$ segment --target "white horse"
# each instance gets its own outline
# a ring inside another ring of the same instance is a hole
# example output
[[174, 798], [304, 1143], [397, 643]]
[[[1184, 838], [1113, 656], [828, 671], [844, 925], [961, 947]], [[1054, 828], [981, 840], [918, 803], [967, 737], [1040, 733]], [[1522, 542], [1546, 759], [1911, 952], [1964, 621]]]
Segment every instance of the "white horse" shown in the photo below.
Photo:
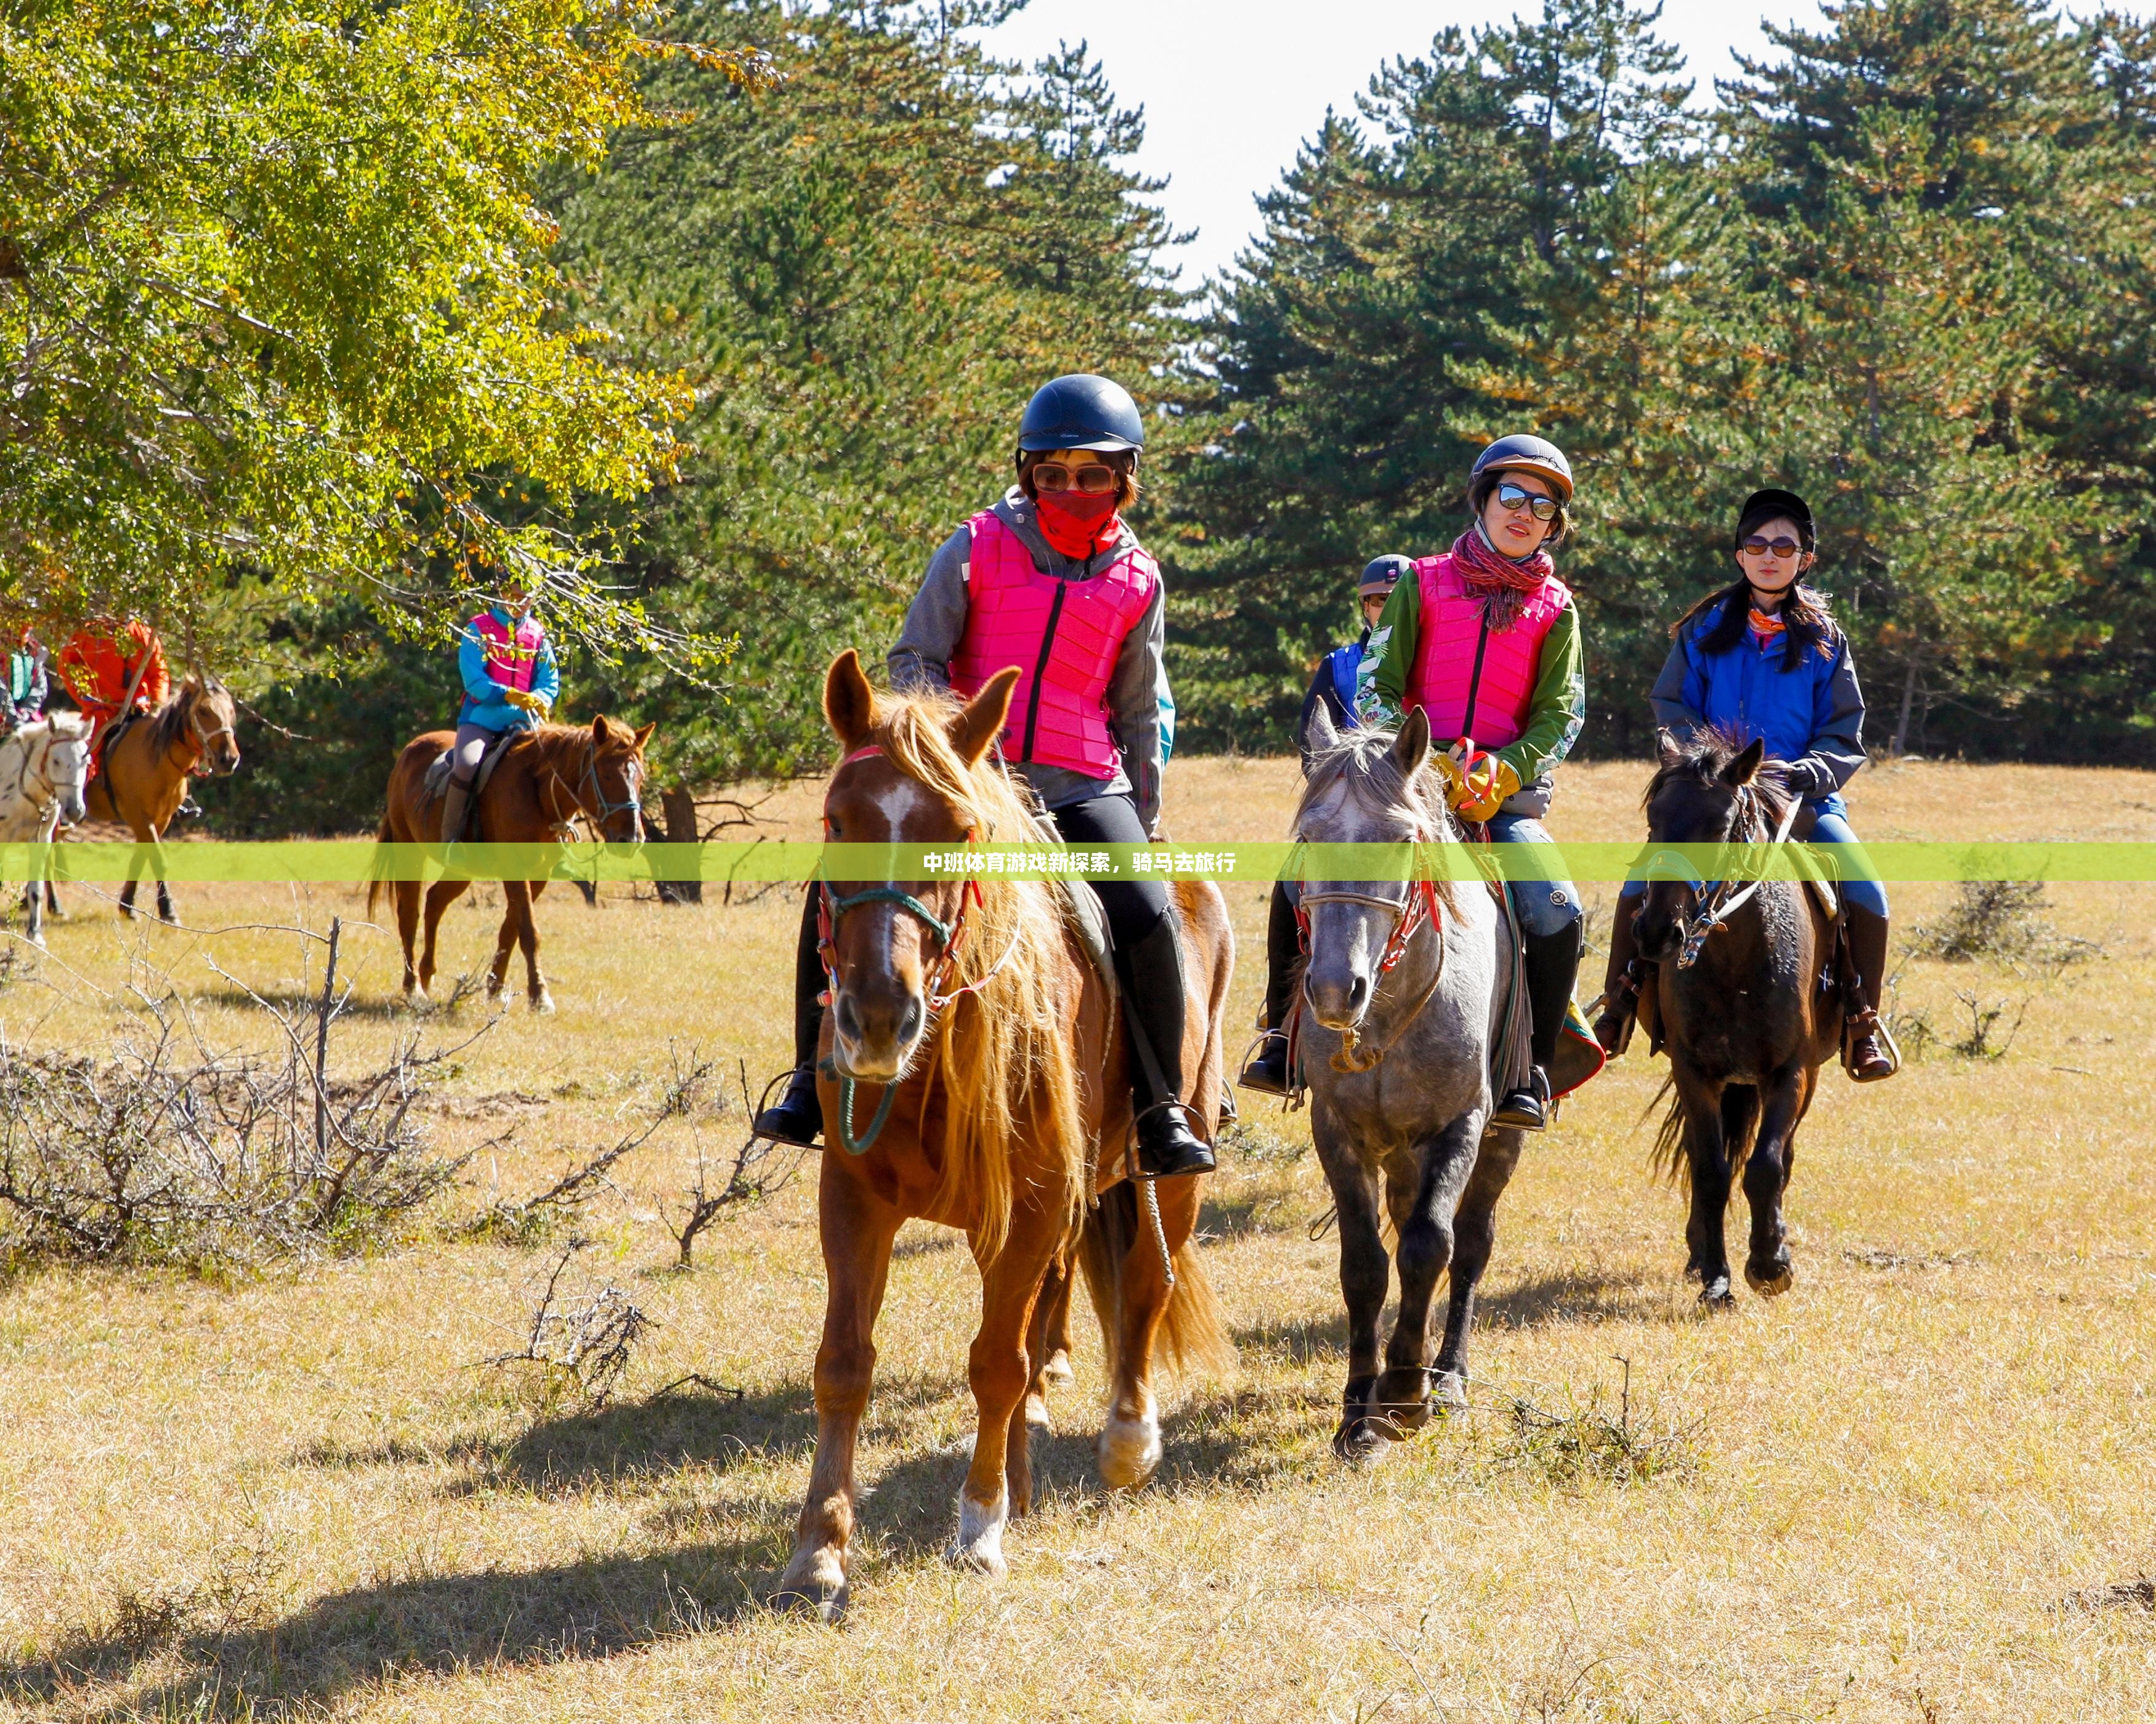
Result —
[[[79, 713], [60, 712], [17, 729], [0, 741], [0, 844], [51, 844], [59, 824], [74, 824], [85, 818], [91, 732], [89, 721]], [[42, 948], [45, 897], [44, 870], [49, 862], [34, 870], [25, 895], [28, 939]]]

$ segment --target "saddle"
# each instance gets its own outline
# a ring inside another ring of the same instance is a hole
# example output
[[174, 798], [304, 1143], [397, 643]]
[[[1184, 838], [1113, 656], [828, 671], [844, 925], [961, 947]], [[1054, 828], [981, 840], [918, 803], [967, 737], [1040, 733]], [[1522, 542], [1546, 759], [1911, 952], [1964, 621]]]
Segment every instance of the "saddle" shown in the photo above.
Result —
[[[521, 732], [514, 731], [496, 731], [485, 747], [474, 782], [470, 805], [475, 808], [480, 795], [508, 747]], [[423, 779], [423, 792], [427, 800], [439, 800], [444, 796], [451, 773], [454, 747], [444, 749], [427, 768]]]
[[[1111, 1009], [1121, 998], [1112, 958], [1112, 944], [1105, 911], [1092, 882], [1081, 879], [1056, 877], [1052, 881], [1068, 921], [1104, 985]], [[1061, 846], [1065, 841], [1045, 813], [1036, 813], [1033, 816], [1036, 838], [1045, 844]]]
[[151, 714], [137, 710], [131, 709], [103, 729], [85, 772], [85, 782], [100, 776], [105, 771], [107, 760], [113, 748], [127, 731], [149, 717]]

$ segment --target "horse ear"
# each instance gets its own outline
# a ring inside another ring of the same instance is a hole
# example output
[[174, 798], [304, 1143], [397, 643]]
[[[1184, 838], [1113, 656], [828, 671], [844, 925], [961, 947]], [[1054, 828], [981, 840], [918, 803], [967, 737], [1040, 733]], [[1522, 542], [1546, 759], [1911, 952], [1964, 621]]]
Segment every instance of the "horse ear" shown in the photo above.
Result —
[[1315, 705], [1306, 736], [1306, 741], [1312, 752], [1322, 752], [1336, 747], [1339, 741], [1338, 732], [1331, 718], [1329, 709], [1324, 701], [1321, 700]]
[[1683, 757], [1683, 748], [1676, 737], [1669, 729], [1658, 727], [1656, 735], [1658, 752], [1661, 764], [1665, 767], [1677, 765]]
[[634, 734], [634, 747], [637, 752], [641, 753], [655, 729], [655, 721], [637, 729]]
[[1419, 706], [1412, 709], [1400, 727], [1393, 748], [1393, 758], [1404, 778], [1411, 781], [1425, 764], [1430, 751], [1430, 727], [1426, 711]]
[[1764, 754], [1763, 738], [1754, 740], [1722, 768], [1719, 775], [1721, 782], [1732, 788], [1741, 788], [1752, 782], [1758, 772]]
[[823, 705], [825, 716], [844, 752], [850, 752], [865, 741], [874, 721], [875, 695], [855, 650], [849, 647], [833, 660], [827, 672]]
[[1009, 667], [997, 673], [951, 721], [947, 733], [953, 748], [969, 767], [978, 764], [1002, 732], [1007, 721], [1012, 694], [1019, 674], [1017, 667]]
[[610, 721], [603, 715], [597, 715], [593, 719], [592, 727], [593, 738], [595, 746], [603, 746], [609, 741]]

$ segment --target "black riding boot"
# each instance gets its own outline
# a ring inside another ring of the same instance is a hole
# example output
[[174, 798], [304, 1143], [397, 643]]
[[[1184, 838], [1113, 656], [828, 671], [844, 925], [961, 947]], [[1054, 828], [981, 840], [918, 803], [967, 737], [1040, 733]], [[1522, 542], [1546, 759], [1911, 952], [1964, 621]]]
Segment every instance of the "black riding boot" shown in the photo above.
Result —
[[1575, 921], [1558, 933], [1544, 936], [1528, 934], [1524, 936], [1526, 988], [1531, 1012], [1531, 1042], [1533, 1065], [1527, 1084], [1509, 1092], [1500, 1102], [1491, 1119], [1495, 1125], [1533, 1130], [1544, 1129], [1552, 1111], [1548, 1072], [1571, 998], [1583, 943], [1582, 925]]
[[1182, 1097], [1181, 1060], [1186, 1008], [1178, 933], [1171, 914], [1128, 948], [1118, 948], [1116, 956], [1123, 993], [1139, 1161], [1144, 1172], [1158, 1178], [1212, 1172], [1215, 1161], [1210, 1147], [1194, 1133]]
[[757, 1114], [752, 1127], [754, 1135], [788, 1144], [813, 1147], [824, 1126], [815, 1068], [824, 1009], [819, 997], [827, 983], [819, 950], [818, 887], [812, 883], [806, 896], [797, 948], [794, 1003], [795, 1064], [780, 1101]]
[[1267, 981], [1260, 1030], [1265, 1032], [1256, 1050], [1239, 1076], [1239, 1085], [1260, 1093], [1285, 1095], [1291, 1092], [1291, 1077], [1288, 1069], [1289, 1045], [1285, 1027], [1290, 1007], [1292, 971], [1301, 946], [1296, 914], [1283, 883], [1276, 882], [1271, 895], [1267, 928]]

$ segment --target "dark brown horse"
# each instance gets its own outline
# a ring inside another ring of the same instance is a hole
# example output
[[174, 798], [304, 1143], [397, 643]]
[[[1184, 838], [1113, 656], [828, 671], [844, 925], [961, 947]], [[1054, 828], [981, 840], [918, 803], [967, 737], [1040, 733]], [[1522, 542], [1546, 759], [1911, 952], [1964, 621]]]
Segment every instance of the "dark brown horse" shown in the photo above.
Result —
[[[1650, 1004], [1655, 1033], [1671, 1058], [1674, 1101], [1660, 1132], [1658, 1153], [1690, 1180], [1687, 1270], [1702, 1282], [1702, 1301], [1722, 1306], [1733, 1301], [1723, 1222], [1733, 1183], [1740, 1175], [1753, 1218], [1745, 1279], [1766, 1297], [1785, 1292], [1794, 1280], [1782, 1210], [1799, 1127], [1815, 1093], [1819, 1068], [1836, 1055], [1843, 1028], [1840, 993], [1825, 977], [1835, 949], [1833, 925], [1812, 890], [1791, 880], [1706, 881], [1697, 865], [1669, 852], [1650, 860], [1650, 881], [1635, 921], [1637, 951], [1656, 966]], [[1662, 761], [1645, 798], [1651, 844], [1727, 847], [1725, 873], [1742, 872], [1742, 846], [1766, 842], [1786, 829], [1792, 801], [1775, 768], [1761, 769], [1764, 747], [1710, 732], [1686, 745], [1664, 736]]]
[[[854, 1455], [875, 1362], [873, 1337], [896, 1230], [913, 1216], [965, 1230], [983, 1276], [983, 1310], [968, 1361], [978, 1420], [949, 1561], [980, 1573], [1002, 1574], [1004, 1526], [1029, 1507], [1032, 1486], [1022, 1403], [1044, 1386], [1046, 1322], [1075, 1244], [1109, 1342], [1111, 1403], [1098, 1447], [1102, 1478], [1114, 1488], [1142, 1485], [1158, 1466], [1162, 1448], [1152, 1378], [1155, 1347], [1200, 1362], [1227, 1353], [1218, 1308], [1190, 1244], [1200, 1198], [1198, 1176], [1156, 1181], [1159, 1236], [1125, 1178], [1130, 1092], [1115, 1003], [1049, 883], [998, 879], [827, 882], [825, 958], [833, 987], [821, 1041], [824, 1126], [819, 1223], [828, 1282], [826, 1320], [814, 1372], [818, 1429], [814, 1470], [780, 1598], [832, 1614], [843, 1605], [856, 1494]], [[947, 695], [877, 694], [850, 650], [830, 667], [824, 706], [843, 751], [824, 804], [827, 834], [837, 843], [1015, 843], [1035, 835], [1026, 806], [989, 752], [1004, 726], [1016, 673], [1005, 670], [963, 707]], [[1203, 1099], [1203, 1135], [1216, 1133], [1222, 1070], [1220, 1018], [1232, 966], [1232, 935], [1218, 888], [1192, 884], [1173, 895], [1184, 943], [1190, 1094]]]
[[159, 917], [168, 923], [177, 919], [163, 870], [162, 838], [183, 802], [189, 778], [206, 772], [223, 777], [235, 772], [241, 757], [235, 734], [236, 707], [233, 697], [216, 677], [190, 675], [160, 709], [131, 721], [100, 749], [100, 767], [85, 788], [87, 818], [127, 824], [137, 844], [118, 900], [122, 915], [132, 916], [136, 885], [146, 867], [154, 873]]
[[[635, 730], [602, 715], [588, 728], [540, 724], [507, 743], [473, 810], [477, 838], [488, 844], [547, 844], [566, 836], [576, 821], [589, 821], [609, 842], [641, 843], [640, 798], [645, 747], [654, 726]], [[405, 747], [392, 773], [378, 839], [384, 844], [430, 844], [439, 842], [443, 803], [425, 788], [426, 771], [454, 741], [453, 731], [424, 733]], [[369, 885], [368, 914], [386, 884], [393, 893], [404, 959], [403, 992], [413, 1002], [424, 1002], [435, 972], [438, 927], [444, 911], [471, 883], [452, 876], [425, 888], [424, 950], [413, 960], [423, 895], [418, 880], [374, 880]], [[533, 1011], [552, 1011], [553, 1003], [537, 962], [538, 941], [531, 907], [546, 881], [504, 881], [505, 911], [489, 976], [488, 997], [501, 996], [512, 948], [520, 945], [527, 966], [527, 1000]]]

